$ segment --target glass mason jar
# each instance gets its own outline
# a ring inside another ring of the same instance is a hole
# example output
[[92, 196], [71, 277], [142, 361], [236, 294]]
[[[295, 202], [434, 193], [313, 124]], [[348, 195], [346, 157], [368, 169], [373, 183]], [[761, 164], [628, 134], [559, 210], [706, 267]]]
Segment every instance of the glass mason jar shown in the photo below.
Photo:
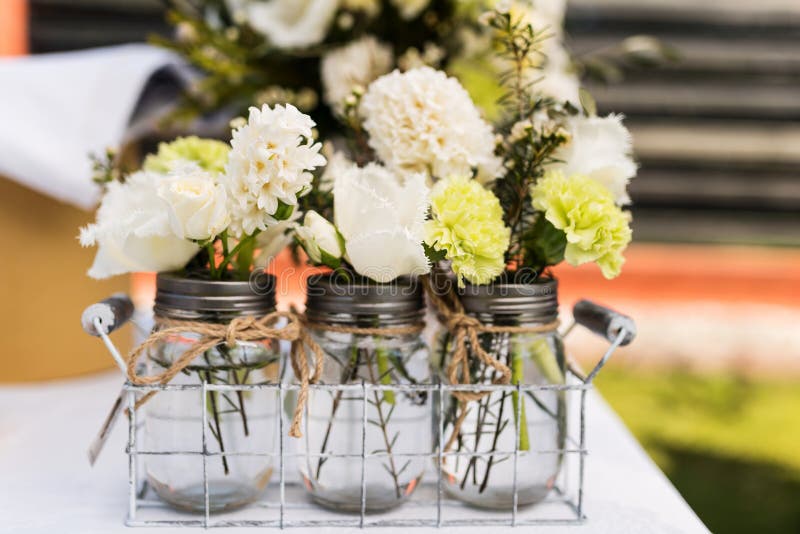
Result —
[[[565, 391], [546, 391], [495, 392], [468, 403], [468, 412], [448, 452], [468, 453], [463, 455], [445, 457], [442, 466], [446, 490], [455, 498], [475, 506], [494, 509], [512, 509], [514, 500], [514, 469], [513, 454], [516, 444], [516, 427], [520, 424], [520, 454], [517, 461], [517, 484], [518, 506], [530, 505], [543, 500], [554, 486], [562, 461], [566, 430]], [[558, 316], [557, 284], [556, 280], [543, 280], [532, 284], [499, 284], [465, 287], [459, 295], [466, 313], [489, 326], [541, 326], [555, 321]], [[562, 341], [556, 330], [544, 333], [481, 333], [479, 337], [483, 350], [512, 369], [512, 384], [531, 385], [565, 384], [565, 360]], [[490, 383], [500, 375], [476, 358], [470, 357], [470, 384]], [[448, 443], [452, 437], [455, 422], [460, 412], [458, 399], [450, 395], [445, 401], [444, 442]], [[441, 379], [447, 384], [447, 369], [453, 353], [453, 342], [448, 332], [442, 332], [439, 337]]]
[[[432, 411], [430, 395], [423, 391], [367, 391], [366, 426], [363, 419], [364, 395], [359, 389], [331, 391], [311, 390], [302, 429], [303, 436], [295, 441], [300, 453], [298, 465], [305, 487], [315, 501], [327, 507], [341, 511], [356, 512], [361, 510], [362, 472], [362, 429], [366, 432], [365, 452], [370, 455], [365, 465], [366, 511], [385, 510], [401, 504], [416, 488], [426, 467], [432, 436]], [[327, 275], [310, 277], [305, 315], [312, 326], [311, 335], [325, 352], [324, 371], [320, 384], [331, 384], [419, 384], [430, 383], [431, 373], [428, 349], [419, 332], [396, 335], [355, 334], [312, 327], [316, 323], [333, 327], [390, 328], [414, 327], [422, 322], [425, 310], [422, 287], [415, 279], [401, 278], [389, 284], [370, 284], [350, 283]], [[409, 453], [424, 455], [410, 458]]]
[[[145, 426], [144, 443], [147, 451], [179, 453], [146, 455], [145, 466], [148, 482], [162, 499], [176, 508], [192, 511], [203, 511], [205, 506], [203, 469], [202, 444], [203, 432], [208, 453], [237, 453], [231, 456], [215, 455], [206, 457], [210, 511], [228, 510], [250, 503], [257, 499], [265, 488], [273, 470], [273, 459], [268, 456], [250, 456], [238, 454], [274, 452], [276, 446], [278, 400], [274, 391], [208, 391], [205, 399], [198, 390], [160, 391], [143, 406]], [[274, 282], [270, 291], [255, 291], [247, 281], [214, 281], [184, 278], [173, 274], [158, 274], [154, 312], [157, 319], [184, 320], [224, 324], [239, 316], [262, 316], [275, 310]], [[277, 381], [280, 349], [276, 340], [265, 339], [251, 342], [238, 342], [233, 346], [222, 343], [200, 355], [169, 383], [174, 384], [256, 384]], [[200, 337], [197, 333], [187, 332], [169, 337], [148, 353], [146, 363], [148, 374], [163, 372]], [[207, 428], [203, 429], [203, 411], [206, 411]]]

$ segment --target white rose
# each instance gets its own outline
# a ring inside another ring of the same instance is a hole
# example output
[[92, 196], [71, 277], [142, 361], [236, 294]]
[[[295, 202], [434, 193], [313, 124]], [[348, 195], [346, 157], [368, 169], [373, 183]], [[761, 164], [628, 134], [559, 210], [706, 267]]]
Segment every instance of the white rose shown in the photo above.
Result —
[[194, 243], [176, 235], [171, 228], [167, 207], [157, 193], [158, 183], [166, 177], [157, 173], [141, 171], [128, 176], [125, 183], [115, 182], [110, 183], [98, 209], [95, 223], [81, 229], [80, 241], [83, 246], [99, 246], [93, 265], [87, 273], [93, 278], [99, 279], [130, 272], [159, 271], [169, 271], [183, 268], [198, 251], [199, 247]]
[[570, 142], [555, 152], [554, 158], [560, 161], [551, 168], [563, 170], [566, 176], [578, 174], [587, 176], [597, 181], [609, 189], [614, 196], [617, 204], [623, 205], [631, 202], [626, 189], [629, 182], [636, 174], [637, 166], [632, 157], [632, 146], [631, 135], [622, 123], [623, 116], [612, 114], [606, 117], [592, 117], [578, 116], [570, 120], [567, 126], [571, 137]]
[[339, 0], [227, 0], [228, 6], [237, 21], [245, 22], [262, 34], [274, 45], [280, 48], [300, 48], [307, 47], [323, 42], [339, 6]]
[[339, 259], [344, 255], [336, 227], [316, 212], [312, 210], [307, 212], [304, 218], [303, 225], [296, 228], [295, 232], [304, 249], [313, 263], [326, 265], [333, 268], [339, 267]]
[[376, 164], [370, 164], [362, 168], [351, 167], [336, 177], [333, 190], [334, 198], [334, 222], [345, 243], [345, 257], [359, 274], [384, 283], [403, 275], [428, 273], [430, 268], [422, 243], [424, 238], [424, 223], [429, 205], [429, 192], [424, 174], [418, 173], [409, 174], [402, 184], [396, 174]]
[[226, 229], [230, 221], [227, 205], [227, 195], [223, 185], [217, 183], [213, 175], [197, 166], [189, 164], [178, 168], [159, 183], [158, 196], [165, 201], [169, 208], [169, 218], [172, 230], [177, 236], [188, 239], [202, 241], [212, 239]]

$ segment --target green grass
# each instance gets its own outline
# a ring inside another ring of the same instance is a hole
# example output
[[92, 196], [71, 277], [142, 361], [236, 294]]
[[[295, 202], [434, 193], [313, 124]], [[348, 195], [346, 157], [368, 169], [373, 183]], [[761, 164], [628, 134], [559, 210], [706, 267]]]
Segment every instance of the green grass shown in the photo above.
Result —
[[800, 381], [761, 380], [724, 376], [705, 376], [679, 372], [636, 371], [613, 368], [603, 370], [597, 382], [598, 388], [709, 528], [716, 533], [800, 533]]

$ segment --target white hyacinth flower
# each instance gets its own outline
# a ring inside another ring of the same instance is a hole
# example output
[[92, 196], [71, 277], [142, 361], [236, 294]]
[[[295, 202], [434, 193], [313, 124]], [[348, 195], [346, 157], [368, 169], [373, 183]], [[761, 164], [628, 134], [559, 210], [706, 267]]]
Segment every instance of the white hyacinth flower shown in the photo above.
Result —
[[283, 207], [295, 208], [298, 198], [310, 190], [313, 175], [310, 171], [325, 164], [326, 160], [320, 153], [321, 144], [313, 141], [314, 121], [291, 105], [276, 105], [273, 109], [266, 105], [259, 109], [251, 106], [247, 124], [233, 131], [230, 154], [224, 178], [231, 212], [231, 234], [235, 237], [250, 235], [257, 230], [262, 230], [289, 215]]

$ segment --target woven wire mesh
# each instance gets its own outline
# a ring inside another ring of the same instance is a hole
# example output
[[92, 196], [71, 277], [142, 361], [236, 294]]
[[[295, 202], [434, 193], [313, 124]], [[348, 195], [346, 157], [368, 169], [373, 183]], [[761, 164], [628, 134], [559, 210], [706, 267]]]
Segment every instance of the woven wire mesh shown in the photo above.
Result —
[[[300, 527], [434, 527], [490, 525], [497, 526], [567, 525], [581, 524], [585, 519], [583, 508], [583, 484], [586, 449], [586, 396], [592, 382], [571, 369], [565, 385], [448, 385], [440, 383], [407, 385], [359, 384], [326, 385], [320, 384], [310, 386], [312, 390], [343, 391], [362, 394], [361, 455], [350, 454], [293, 452], [285, 410], [278, 408], [277, 427], [277, 450], [219, 452], [210, 450], [208, 443], [208, 414], [204, 402], [198, 404], [202, 419], [202, 433], [198, 433], [199, 450], [149, 451], [141, 445], [146, 430], [133, 406], [138, 398], [153, 390], [163, 395], [178, 391], [197, 391], [205, 400], [210, 392], [241, 391], [273, 391], [279, 407], [284, 406], [287, 393], [297, 391], [298, 385], [282, 383], [247, 385], [209, 383], [154, 386], [124, 385], [130, 414], [127, 450], [129, 462], [129, 507], [126, 525], [131, 526], [257, 527], [285, 528]], [[444, 451], [444, 408], [448, 395], [455, 391], [526, 392], [562, 392], [567, 398], [567, 430], [561, 449], [520, 450], [520, 425], [517, 424], [514, 450], [494, 450], [490, 452]], [[366, 512], [366, 479], [370, 459], [386, 456], [385, 452], [368, 452], [366, 446], [368, 393], [373, 391], [426, 392], [437, 400], [438, 413], [434, 414], [437, 430], [429, 452], [399, 454], [406, 458], [426, 458], [430, 460], [422, 482], [407, 501], [397, 508], [384, 513]], [[446, 476], [442, 466], [446, 458], [460, 456], [510, 456], [513, 462], [513, 505], [509, 511], [493, 511], [473, 508], [447, 495], [442, 478]], [[308, 456], [338, 458], [361, 458], [361, 507], [359, 513], [347, 515], [330, 511], [311, 502], [292, 464], [296, 459]], [[248, 456], [271, 457], [277, 462], [277, 470], [260, 500], [244, 508], [227, 512], [211, 512], [208, 465], [212, 458], [221, 456]], [[202, 514], [177, 512], [160, 501], [149, 486], [142, 462], [146, 456], [198, 456], [202, 463], [205, 507]], [[520, 457], [531, 454], [538, 455], [559, 454], [563, 459], [561, 470], [545, 500], [532, 506], [520, 507], [518, 503], [518, 482], [527, 475], [516, 466]]]

